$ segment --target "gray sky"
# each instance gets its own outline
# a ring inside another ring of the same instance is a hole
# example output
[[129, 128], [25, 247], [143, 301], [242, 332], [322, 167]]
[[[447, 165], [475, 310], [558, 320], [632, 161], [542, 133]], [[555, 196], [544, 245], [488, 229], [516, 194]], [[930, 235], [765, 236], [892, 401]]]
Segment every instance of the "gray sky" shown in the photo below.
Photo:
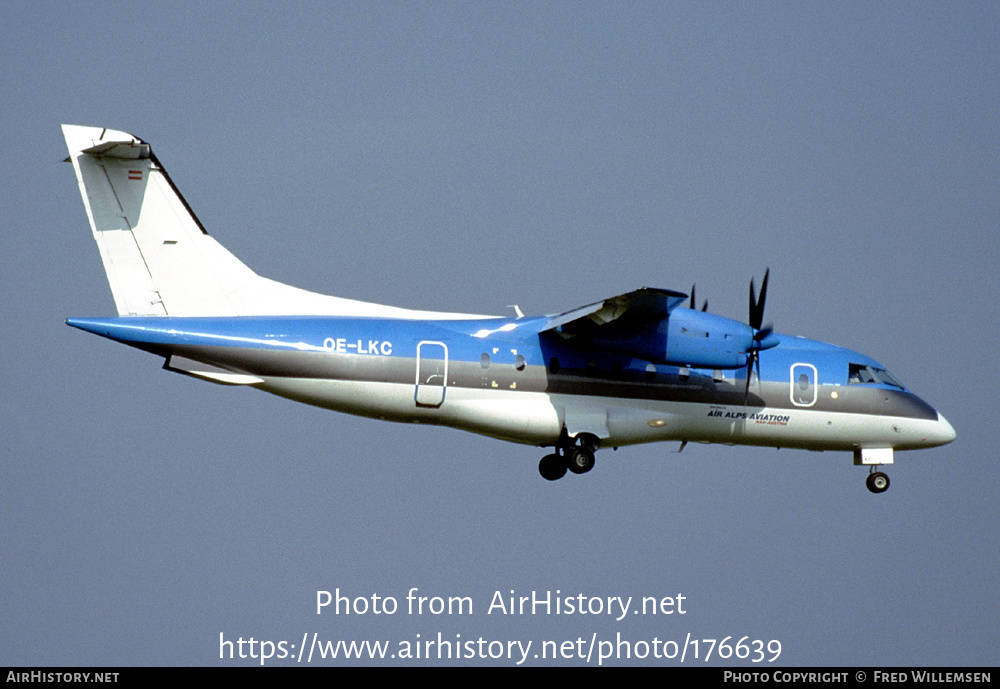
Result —
[[[0, 9], [3, 224], [0, 261], [4, 281], [0, 485], [1, 665], [219, 664], [219, 635], [300, 643], [304, 633], [335, 640], [519, 640], [735, 638], [780, 640], [780, 664], [995, 665], [1000, 637], [995, 392], [986, 385], [997, 371], [999, 9], [995, 3], [436, 3], [160, 4], [11, 2]], [[58, 128], [61, 122], [121, 128], [149, 141], [209, 231], [260, 274], [318, 291], [412, 308], [505, 314], [515, 302], [528, 314], [561, 311], [645, 285], [697, 291], [721, 315], [745, 319], [747, 281], [772, 268], [767, 317], [779, 330], [840, 344], [872, 355], [949, 419], [959, 436], [950, 446], [897, 456], [889, 492], [873, 497], [848, 454], [710, 446], [654, 445], [599, 452], [594, 472], [550, 484], [536, 473], [541, 451], [447, 429], [387, 424], [318, 410], [249, 390], [210, 385], [160, 370], [160, 359], [63, 326], [65, 317], [111, 315], [115, 310]], [[494, 594], [512, 591], [597, 596], [685, 596], [685, 616], [487, 615]], [[316, 591], [338, 589], [352, 596], [395, 596], [402, 608], [396, 615], [315, 615]], [[405, 615], [405, 596], [412, 586], [427, 596], [470, 596], [473, 615]]]

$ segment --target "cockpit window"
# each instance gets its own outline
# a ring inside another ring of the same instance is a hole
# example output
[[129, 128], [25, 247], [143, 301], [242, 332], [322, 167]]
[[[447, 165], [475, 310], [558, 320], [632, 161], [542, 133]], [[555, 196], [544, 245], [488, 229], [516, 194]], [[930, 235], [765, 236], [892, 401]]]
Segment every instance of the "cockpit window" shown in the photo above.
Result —
[[905, 387], [887, 371], [883, 369], [861, 364], [849, 363], [848, 384], [887, 384], [902, 389]]
[[900, 388], [904, 388], [903, 384], [896, 379], [887, 371], [883, 369], [876, 369], [876, 373], [884, 383]]
[[848, 383], [853, 384], [872, 383], [876, 382], [874, 375], [870, 369], [866, 366], [852, 363], [853, 364], [849, 364], [849, 374]]

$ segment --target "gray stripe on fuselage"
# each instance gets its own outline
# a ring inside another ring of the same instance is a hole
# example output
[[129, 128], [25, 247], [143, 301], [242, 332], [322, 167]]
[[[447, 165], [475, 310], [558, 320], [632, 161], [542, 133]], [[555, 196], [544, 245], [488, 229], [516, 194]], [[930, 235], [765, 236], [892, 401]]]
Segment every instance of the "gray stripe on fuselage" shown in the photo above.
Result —
[[[480, 363], [448, 359], [448, 386], [472, 389], [515, 389], [521, 391], [733, 406], [862, 414], [936, 420], [937, 412], [917, 396], [907, 391], [860, 385], [819, 385], [815, 403], [807, 407], [793, 404], [790, 398], [790, 383], [765, 381], [760, 385], [752, 382], [749, 396], [744, 395], [745, 379], [731, 377], [716, 383], [711, 377], [693, 372], [685, 381], [675, 374], [651, 374], [631, 369], [615, 371], [592, 368], [572, 369], [564, 367], [555, 375], [542, 366], [527, 366], [519, 372], [512, 363], [492, 363], [485, 369]], [[252, 348], [182, 346], [173, 348], [174, 353], [239, 373], [265, 377], [286, 377], [411, 384], [415, 383], [416, 359], [408, 357], [315, 352], [272, 351]]]

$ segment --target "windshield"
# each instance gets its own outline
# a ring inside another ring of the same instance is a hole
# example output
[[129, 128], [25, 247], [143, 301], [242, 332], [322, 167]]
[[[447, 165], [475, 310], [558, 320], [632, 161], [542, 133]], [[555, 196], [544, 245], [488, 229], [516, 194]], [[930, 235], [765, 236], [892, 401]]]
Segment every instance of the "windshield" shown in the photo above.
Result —
[[850, 363], [849, 368], [848, 384], [885, 384], [904, 389], [904, 386], [885, 369], [875, 367], [862, 364]]

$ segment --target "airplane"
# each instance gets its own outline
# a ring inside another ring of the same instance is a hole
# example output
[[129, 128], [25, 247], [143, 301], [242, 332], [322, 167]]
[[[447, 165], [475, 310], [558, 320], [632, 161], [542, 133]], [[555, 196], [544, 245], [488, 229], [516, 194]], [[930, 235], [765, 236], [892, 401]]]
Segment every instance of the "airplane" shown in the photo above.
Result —
[[710, 443], [847, 452], [869, 469], [866, 485], [873, 494], [887, 490], [890, 480], [881, 467], [894, 463], [894, 452], [945, 445], [957, 436], [947, 420], [871, 358], [857, 352], [797, 336], [779, 334], [763, 322], [769, 270], [765, 274], [758, 297], [751, 279], [747, 324], [697, 309], [694, 293], [646, 287], [557, 314], [526, 317], [517, 306], [513, 317], [411, 310], [314, 293], [259, 276], [208, 234], [146, 141], [122, 131], [63, 124], [63, 132], [93, 235], [98, 245], [118, 313], [116, 317], [67, 319], [66, 324], [163, 357], [166, 370], [223, 385], [248, 386], [300, 402], [375, 419], [442, 425], [513, 442], [553, 449], [539, 461], [539, 473], [548, 481], [592, 470], [597, 450], [653, 442]]

